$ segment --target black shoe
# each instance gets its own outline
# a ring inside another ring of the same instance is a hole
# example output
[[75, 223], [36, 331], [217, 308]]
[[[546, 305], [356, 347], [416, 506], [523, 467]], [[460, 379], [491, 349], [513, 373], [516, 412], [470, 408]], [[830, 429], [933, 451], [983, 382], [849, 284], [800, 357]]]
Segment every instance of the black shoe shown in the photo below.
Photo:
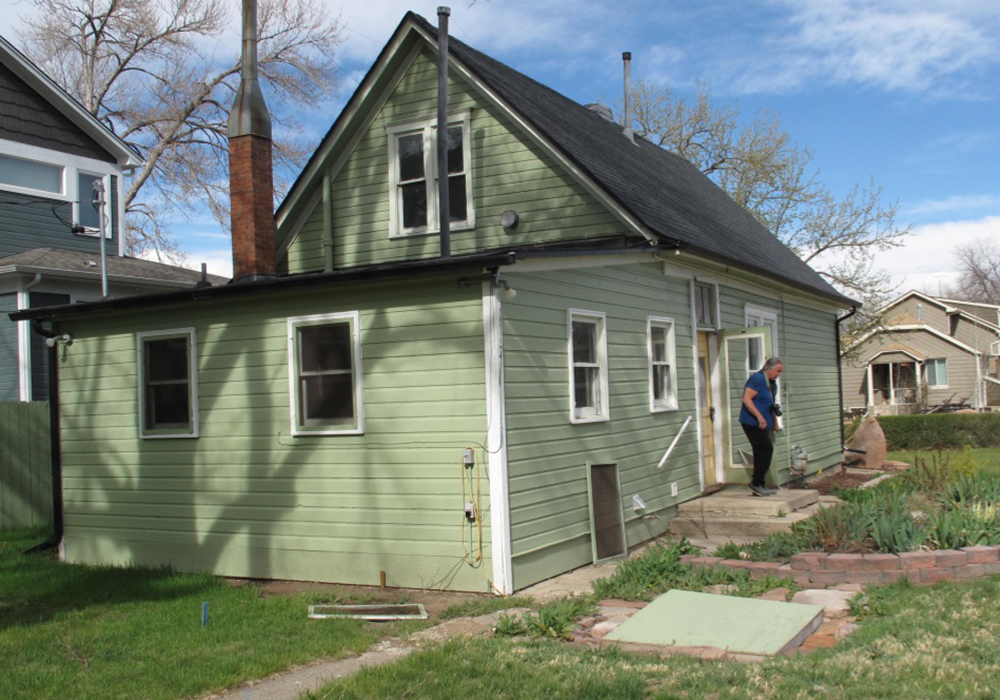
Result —
[[763, 487], [754, 484], [750, 484], [749, 488], [754, 496], [763, 497], [772, 495], [772, 492]]

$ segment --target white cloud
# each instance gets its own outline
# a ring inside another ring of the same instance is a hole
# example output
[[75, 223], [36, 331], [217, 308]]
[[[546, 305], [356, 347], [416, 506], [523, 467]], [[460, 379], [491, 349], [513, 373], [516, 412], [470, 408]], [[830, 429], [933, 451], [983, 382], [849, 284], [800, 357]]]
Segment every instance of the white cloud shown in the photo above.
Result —
[[974, 210], [1000, 210], [1000, 195], [985, 194], [977, 195], [957, 195], [939, 200], [927, 200], [918, 202], [910, 206], [903, 212], [903, 216], [924, 215], [959, 211], [968, 213]]
[[919, 4], [891, 0], [779, 0], [788, 13], [784, 26], [779, 24], [760, 60], [751, 60], [744, 75], [743, 86], [748, 91], [786, 90], [819, 84], [854, 84], [892, 91], [920, 92], [977, 97], [984, 88], [975, 81], [977, 72], [1000, 61], [1000, 44], [997, 39], [997, 15], [995, 5], [983, 2], [949, 3], [928, 0]]
[[919, 289], [938, 294], [939, 285], [952, 284], [959, 276], [955, 266], [954, 252], [957, 247], [971, 243], [977, 239], [989, 237], [995, 238], [1000, 237], [1000, 216], [989, 216], [978, 220], [963, 220], [917, 226], [906, 239], [906, 244], [881, 255], [876, 261], [876, 265], [889, 273], [902, 290]]

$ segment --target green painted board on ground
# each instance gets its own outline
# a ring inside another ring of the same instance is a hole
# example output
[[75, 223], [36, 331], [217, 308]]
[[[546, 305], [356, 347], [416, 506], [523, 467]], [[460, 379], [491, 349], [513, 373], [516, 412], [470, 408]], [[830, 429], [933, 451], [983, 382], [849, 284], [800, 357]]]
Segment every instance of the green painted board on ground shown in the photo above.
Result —
[[670, 646], [712, 646], [736, 653], [775, 655], [797, 646], [822, 622], [823, 608], [818, 606], [717, 595], [678, 590], [672, 590], [658, 598], [607, 635], [606, 640]]

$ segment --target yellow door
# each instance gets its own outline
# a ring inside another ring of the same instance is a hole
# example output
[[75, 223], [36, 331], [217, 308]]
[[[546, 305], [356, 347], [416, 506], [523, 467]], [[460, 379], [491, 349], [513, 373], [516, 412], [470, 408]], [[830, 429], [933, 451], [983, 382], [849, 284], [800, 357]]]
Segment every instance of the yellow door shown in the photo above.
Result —
[[718, 484], [715, 460], [715, 431], [714, 426], [715, 410], [712, 398], [711, 381], [711, 357], [709, 332], [699, 331], [697, 335], [698, 363], [697, 382], [700, 408], [699, 423], [702, 445], [704, 483], [706, 491]]

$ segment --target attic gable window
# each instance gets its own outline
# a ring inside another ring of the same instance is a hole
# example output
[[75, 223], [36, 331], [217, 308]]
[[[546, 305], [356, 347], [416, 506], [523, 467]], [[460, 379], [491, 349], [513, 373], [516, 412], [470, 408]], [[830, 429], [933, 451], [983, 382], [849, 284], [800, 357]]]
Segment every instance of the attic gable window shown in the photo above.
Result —
[[292, 318], [288, 319], [288, 340], [289, 346], [292, 435], [360, 434], [364, 432], [363, 399], [363, 381], [361, 369], [360, 320], [357, 311]]
[[[437, 175], [437, 130], [436, 119], [420, 121], [389, 127], [390, 181], [390, 236], [396, 236], [436, 232], [440, 230]], [[467, 228], [474, 225], [472, 202], [470, 130], [469, 113], [449, 119], [447, 159], [450, 221], [452, 228]]]
[[164, 331], [137, 333], [137, 349], [139, 380], [139, 430], [141, 438], [157, 438], [198, 437], [198, 409], [196, 371], [196, 344], [194, 328]]

